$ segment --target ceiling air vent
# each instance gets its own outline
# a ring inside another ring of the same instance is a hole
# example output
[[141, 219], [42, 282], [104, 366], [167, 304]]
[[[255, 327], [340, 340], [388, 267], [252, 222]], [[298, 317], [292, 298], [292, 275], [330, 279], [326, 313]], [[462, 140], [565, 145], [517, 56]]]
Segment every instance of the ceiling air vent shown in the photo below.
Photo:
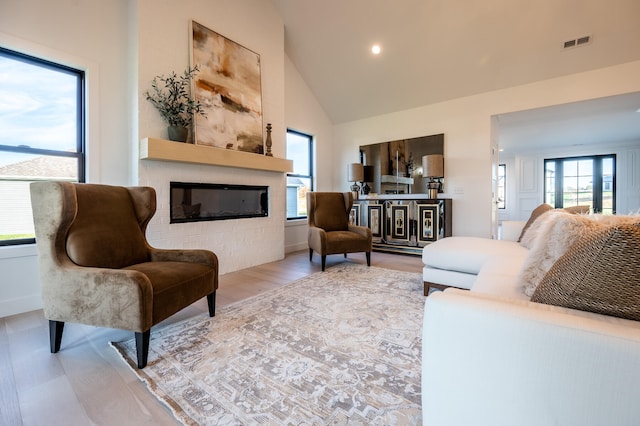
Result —
[[564, 49], [576, 47], [585, 45], [591, 43], [592, 38], [589, 34], [585, 36], [579, 37], [574, 39], [568, 40], [563, 43], [563, 47]]

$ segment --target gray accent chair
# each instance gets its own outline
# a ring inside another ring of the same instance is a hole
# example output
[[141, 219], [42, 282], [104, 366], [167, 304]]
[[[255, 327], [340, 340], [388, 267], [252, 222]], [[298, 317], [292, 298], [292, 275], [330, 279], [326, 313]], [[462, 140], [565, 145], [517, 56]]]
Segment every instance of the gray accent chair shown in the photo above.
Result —
[[130, 187], [46, 181], [32, 183], [30, 187], [36, 238], [44, 315], [49, 320], [51, 353], [59, 352], [65, 322], [78, 323], [134, 331], [136, 340], [138, 368], [144, 368], [147, 363], [151, 327], [201, 298], [206, 297], [210, 316], [215, 316], [215, 295], [218, 285], [218, 259], [213, 252], [206, 250], [179, 250], [157, 249], [150, 246], [145, 237], [146, 227], [156, 210], [156, 191], [149, 187]]

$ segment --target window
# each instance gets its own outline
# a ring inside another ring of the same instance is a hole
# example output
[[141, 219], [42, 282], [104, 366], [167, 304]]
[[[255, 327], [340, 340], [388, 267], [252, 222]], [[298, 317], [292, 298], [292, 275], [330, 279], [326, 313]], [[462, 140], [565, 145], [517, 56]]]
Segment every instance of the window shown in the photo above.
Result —
[[287, 130], [286, 147], [287, 159], [293, 160], [293, 172], [287, 174], [287, 188], [286, 192], [287, 214], [287, 219], [299, 219], [306, 218], [307, 214], [306, 197], [307, 192], [313, 190], [312, 141], [312, 136], [292, 130]]
[[84, 182], [84, 72], [0, 47], [0, 130], [0, 218], [0, 245], [34, 243], [34, 233], [29, 191], [29, 184], [34, 181], [51, 179]]
[[506, 209], [506, 164], [499, 164], [498, 167], [497, 195], [497, 204], [499, 209]]
[[603, 156], [595, 156], [555, 159], [545, 160], [545, 177], [544, 188], [545, 202], [557, 208], [568, 207], [580, 205], [589, 205], [594, 212], [600, 212], [606, 214], [615, 214], [615, 155], [605, 155]]

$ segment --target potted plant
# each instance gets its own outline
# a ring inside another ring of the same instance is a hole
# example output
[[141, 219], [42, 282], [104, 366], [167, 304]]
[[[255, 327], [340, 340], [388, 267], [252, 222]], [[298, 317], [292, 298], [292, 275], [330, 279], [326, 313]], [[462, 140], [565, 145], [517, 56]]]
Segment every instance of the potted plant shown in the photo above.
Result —
[[199, 114], [206, 118], [202, 103], [191, 98], [190, 91], [191, 82], [199, 70], [198, 66], [187, 68], [181, 76], [172, 71], [168, 76], [160, 75], [153, 78], [150, 91], [145, 92], [146, 99], [154, 105], [168, 125], [169, 140], [184, 142], [187, 140], [188, 130], [194, 119], [194, 114]]

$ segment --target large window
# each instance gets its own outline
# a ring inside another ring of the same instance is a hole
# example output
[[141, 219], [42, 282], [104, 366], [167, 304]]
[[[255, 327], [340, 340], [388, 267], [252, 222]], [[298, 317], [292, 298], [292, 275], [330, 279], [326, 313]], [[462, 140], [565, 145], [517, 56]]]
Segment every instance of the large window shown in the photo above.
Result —
[[286, 194], [287, 210], [287, 219], [301, 219], [307, 216], [306, 196], [307, 192], [313, 190], [313, 186], [312, 136], [299, 132], [287, 129], [286, 152], [287, 159], [293, 160], [293, 172], [287, 174], [287, 190]]
[[35, 240], [29, 190], [29, 183], [39, 180], [51, 180], [84, 181], [84, 72], [3, 48], [0, 49], [0, 245], [31, 243]]
[[580, 205], [589, 205], [594, 212], [600, 212], [606, 214], [615, 214], [615, 155], [605, 155], [603, 156], [595, 156], [568, 158], [552, 159], [545, 160], [545, 202], [557, 208], [568, 207]]

